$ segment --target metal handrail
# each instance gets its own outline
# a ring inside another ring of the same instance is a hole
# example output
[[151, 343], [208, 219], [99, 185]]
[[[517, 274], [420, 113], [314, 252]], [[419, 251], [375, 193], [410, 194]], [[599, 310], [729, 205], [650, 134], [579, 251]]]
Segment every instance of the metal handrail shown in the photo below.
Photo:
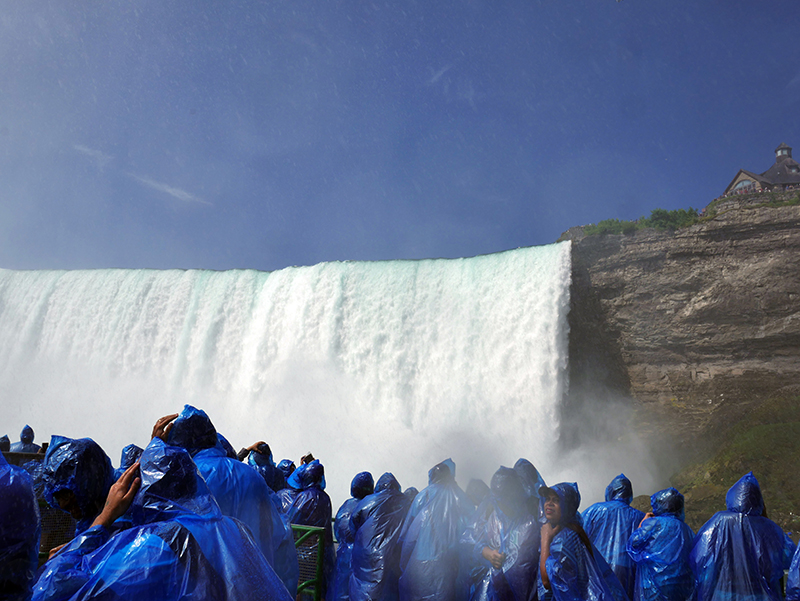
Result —
[[[323, 571], [323, 566], [325, 546], [325, 542], [324, 529], [320, 527], [297, 525], [292, 523], [291, 527], [296, 536], [295, 545], [296, 549], [300, 549], [306, 541], [316, 536], [315, 578], [299, 582], [297, 590], [299, 594], [305, 591], [313, 593], [314, 601], [320, 601], [322, 597]], [[300, 553], [297, 558], [300, 560]]]

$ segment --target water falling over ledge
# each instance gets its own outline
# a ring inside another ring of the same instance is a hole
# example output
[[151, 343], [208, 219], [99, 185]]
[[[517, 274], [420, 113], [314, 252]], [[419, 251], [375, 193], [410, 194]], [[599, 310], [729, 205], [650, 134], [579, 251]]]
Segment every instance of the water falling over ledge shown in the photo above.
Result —
[[0, 417], [13, 436], [25, 422], [33, 425], [39, 438], [53, 434], [94, 437], [116, 462], [125, 443], [147, 444], [154, 419], [190, 403], [206, 410], [217, 427], [237, 448], [262, 439], [269, 442], [277, 460], [311, 451], [324, 462], [333, 502], [345, 498], [351, 476], [360, 470], [393, 471], [403, 486], [425, 487], [427, 469], [448, 456], [456, 460], [462, 484], [473, 475], [487, 479], [500, 463], [509, 465], [522, 455], [541, 465], [550, 461], [562, 397], [566, 389], [569, 294], [571, 266], [569, 242], [464, 259], [409, 261], [328, 263], [267, 273], [249, 270], [219, 272], [192, 270], [0, 271]]

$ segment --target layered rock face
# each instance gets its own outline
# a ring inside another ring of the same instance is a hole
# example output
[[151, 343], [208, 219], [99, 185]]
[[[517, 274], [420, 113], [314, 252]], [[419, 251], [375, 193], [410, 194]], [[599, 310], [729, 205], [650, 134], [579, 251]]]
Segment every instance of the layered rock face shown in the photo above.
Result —
[[[765, 196], [754, 195], [716, 202], [716, 216], [706, 222], [672, 232], [645, 230], [628, 235], [585, 236], [581, 228], [573, 228], [561, 238], [573, 239], [573, 278], [570, 344], [571, 409], [616, 397], [629, 398], [636, 415], [635, 428], [644, 433], [668, 434], [681, 445], [716, 438], [745, 415], [749, 407], [800, 382], [800, 206], [765, 207]], [[797, 197], [797, 191], [783, 197]]]

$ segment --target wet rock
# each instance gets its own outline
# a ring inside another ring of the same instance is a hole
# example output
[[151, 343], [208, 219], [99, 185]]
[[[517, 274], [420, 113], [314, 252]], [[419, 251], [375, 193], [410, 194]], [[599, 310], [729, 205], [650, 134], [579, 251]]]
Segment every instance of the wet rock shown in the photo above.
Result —
[[718, 203], [715, 218], [677, 231], [641, 230], [629, 235], [585, 236], [581, 228], [573, 228], [562, 236], [573, 240], [573, 273], [570, 346], [570, 381], [573, 392], [566, 413], [593, 401], [591, 389], [603, 390], [599, 397], [630, 396], [636, 412], [637, 427], [642, 433], [673, 433], [681, 444], [695, 444], [702, 439], [719, 437], [752, 407], [800, 378], [800, 206], [767, 207], [764, 197], [754, 196]]

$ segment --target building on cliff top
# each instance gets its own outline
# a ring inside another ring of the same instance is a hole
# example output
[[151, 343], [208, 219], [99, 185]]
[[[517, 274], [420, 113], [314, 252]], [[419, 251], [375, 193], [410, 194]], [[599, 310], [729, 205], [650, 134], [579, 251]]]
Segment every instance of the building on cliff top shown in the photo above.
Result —
[[740, 170], [725, 190], [722, 196], [728, 196], [736, 194], [766, 191], [779, 191], [800, 187], [800, 165], [792, 157], [792, 148], [783, 142], [775, 150], [776, 161], [774, 165], [760, 175], [740, 168]]

